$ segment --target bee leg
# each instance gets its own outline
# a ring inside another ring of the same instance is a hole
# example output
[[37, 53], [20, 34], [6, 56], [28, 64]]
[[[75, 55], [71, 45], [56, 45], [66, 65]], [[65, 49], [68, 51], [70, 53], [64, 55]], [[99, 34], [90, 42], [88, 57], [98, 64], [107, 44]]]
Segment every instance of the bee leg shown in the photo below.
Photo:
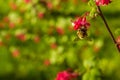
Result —
[[74, 42], [81, 40], [78, 38], [80, 37], [76, 37], [74, 40]]
[[91, 41], [93, 41], [93, 39], [87, 36], [86, 39], [86, 40]]

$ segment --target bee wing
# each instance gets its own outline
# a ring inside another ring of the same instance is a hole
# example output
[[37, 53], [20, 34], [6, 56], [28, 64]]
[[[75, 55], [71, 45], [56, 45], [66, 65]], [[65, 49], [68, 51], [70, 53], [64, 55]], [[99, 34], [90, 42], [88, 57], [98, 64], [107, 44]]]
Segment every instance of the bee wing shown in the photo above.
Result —
[[75, 42], [80, 40], [79, 37], [75, 37], [74, 42]]
[[88, 41], [90, 41], [90, 42], [94, 40], [90, 37], [88, 35], [85, 39]]

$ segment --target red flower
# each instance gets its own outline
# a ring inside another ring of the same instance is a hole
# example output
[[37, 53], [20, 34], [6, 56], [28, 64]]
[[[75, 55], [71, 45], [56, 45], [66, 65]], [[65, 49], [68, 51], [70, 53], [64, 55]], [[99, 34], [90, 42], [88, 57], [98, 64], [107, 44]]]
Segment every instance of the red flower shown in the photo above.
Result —
[[72, 80], [70, 79], [75, 78], [79, 75], [78, 74], [67, 71], [61, 71], [63, 72], [59, 72], [57, 75], [57, 76], [56, 80]]
[[44, 13], [40, 12], [38, 14], [38, 18], [40, 18], [40, 19], [44, 17]]
[[53, 49], [56, 49], [57, 48], [57, 44], [55, 43], [53, 43], [49, 46]]
[[0, 22], [0, 28], [4, 28], [5, 26], [3, 22]]
[[15, 23], [10, 22], [9, 24], [9, 28], [11, 28], [11, 29], [15, 27]]
[[11, 2], [10, 4], [10, 8], [13, 10], [16, 10], [17, 9], [17, 5], [15, 3]]
[[53, 7], [52, 3], [51, 2], [47, 2], [47, 7], [48, 9], [52, 9]]
[[9, 22], [9, 18], [7, 16], [3, 18], [4, 23], [5, 22]]
[[6, 40], [10, 40], [11, 36], [10, 34], [6, 34], [5, 37]]
[[71, 24], [74, 26], [74, 30], [77, 30], [83, 26], [85, 27], [89, 27], [90, 25], [91, 24], [87, 22], [86, 17], [80, 17]]
[[34, 38], [34, 42], [37, 43], [40, 41], [40, 37], [36, 35]]
[[119, 50], [120, 48], [120, 43], [118, 46]]
[[24, 0], [25, 3], [29, 3], [31, 0]]
[[107, 5], [112, 2], [111, 1], [111, 0], [95, 0], [97, 6], [102, 6]]
[[64, 33], [64, 29], [60, 27], [57, 27], [56, 29], [58, 34], [63, 35]]
[[17, 34], [16, 37], [20, 40], [24, 42], [25, 40], [26, 42], [26, 35], [23, 33], [19, 33], [21, 34]]
[[18, 49], [16, 49], [12, 51], [12, 56], [16, 58], [17, 57], [18, 57], [20, 53]]
[[0, 46], [3, 46], [4, 44], [2, 40], [0, 40]]
[[120, 44], [120, 36], [118, 36], [116, 40], [117, 43]]
[[46, 59], [44, 62], [45, 67], [46, 66], [49, 66], [51, 64], [50, 60]]

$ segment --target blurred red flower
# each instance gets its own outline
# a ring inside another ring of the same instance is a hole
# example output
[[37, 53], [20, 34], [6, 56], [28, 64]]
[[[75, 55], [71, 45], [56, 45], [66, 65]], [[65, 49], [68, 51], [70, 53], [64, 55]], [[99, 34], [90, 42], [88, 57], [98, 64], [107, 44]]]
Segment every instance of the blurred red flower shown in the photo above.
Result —
[[0, 46], [3, 46], [4, 44], [2, 40], [0, 40]]
[[53, 7], [52, 3], [51, 2], [47, 2], [47, 7], [48, 9], [52, 9]]
[[40, 41], [40, 37], [39, 36], [35, 36], [34, 38], [34, 42], [37, 43]]
[[9, 22], [9, 18], [7, 16], [3, 18], [4, 23], [5, 22]]
[[26, 42], [26, 35], [23, 33], [19, 34], [17, 34], [16, 37], [20, 40], [24, 42], [25, 40]]
[[56, 29], [58, 34], [63, 35], [64, 33], [64, 29], [60, 27], [57, 27]]
[[16, 10], [17, 9], [17, 5], [15, 3], [11, 2], [10, 4], [10, 8], [13, 10]]
[[16, 49], [12, 51], [12, 56], [16, 58], [17, 57], [18, 57], [20, 53], [18, 49]]
[[107, 5], [112, 2], [111, 1], [111, 0], [95, 0], [97, 6], [102, 6]]
[[61, 71], [63, 72], [59, 72], [57, 75], [56, 79], [54, 80], [70, 80], [77, 77], [79, 75], [77, 73], [73, 73], [69, 71]]
[[56, 49], [57, 48], [57, 44], [55, 43], [53, 43], [49, 46], [53, 49]]
[[39, 17], [37, 18], [41, 18], [40, 19], [44, 17], [44, 13], [40, 12], [39, 12], [37, 16]]
[[0, 22], [0, 28], [4, 28], [5, 26], [6, 25], [2, 22]]
[[119, 45], [120, 43], [120, 37], [119, 35], [116, 39], [116, 41]]
[[44, 62], [44, 64], [45, 66], [49, 66], [50, 64], [50, 60], [46, 59]]
[[11, 29], [15, 27], [15, 23], [11, 22], [9, 24], [9, 28], [11, 28]]
[[32, 1], [30, 0], [24, 0], [25, 3], [30, 3]]
[[11, 36], [10, 34], [6, 34], [5, 37], [6, 40], [10, 40]]

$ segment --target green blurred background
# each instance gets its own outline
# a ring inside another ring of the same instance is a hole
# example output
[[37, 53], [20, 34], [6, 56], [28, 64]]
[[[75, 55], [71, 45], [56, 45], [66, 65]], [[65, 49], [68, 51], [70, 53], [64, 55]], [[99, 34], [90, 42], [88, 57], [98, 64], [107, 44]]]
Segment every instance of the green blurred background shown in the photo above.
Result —
[[[85, 72], [75, 80], [120, 80], [120, 55], [115, 46], [108, 32], [105, 27], [103, 22], [100, 17], [95, 18], [90, 20], [91, 25], [88, 32], [90, 37], [92, 38], [92, 41], [82, 40], [75, 42], [73, 41], [76, 36], [76, 31], [74, 31], [71, 24], [71, 20], [75, 19], [76, 16], [81, 16], [85, 12], [90, 10], [90, 8], [87, 4], [87, 0], [0, 0], [0, 80], [37, 80], [54, 80], [58, 72], [70, 68], [77, 72], [81, 73]], [[120, 18], [120, 0], [113, 0], [110, 5], [101, 7], [109, 25], [115, 37], [120, 36], [120, 22], [119, 24]], [[95, 76], [100, 76], [98, 77]]]

